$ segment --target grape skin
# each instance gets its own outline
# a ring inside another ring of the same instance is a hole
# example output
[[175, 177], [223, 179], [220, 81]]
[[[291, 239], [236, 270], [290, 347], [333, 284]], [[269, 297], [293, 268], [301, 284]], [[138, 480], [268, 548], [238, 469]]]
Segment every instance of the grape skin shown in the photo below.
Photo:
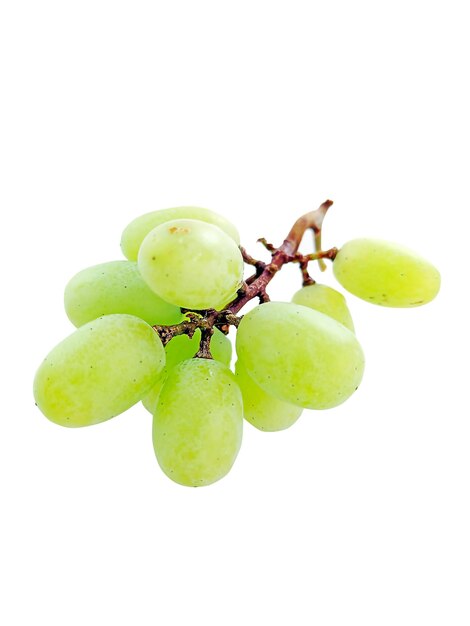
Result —
[[199, 207], [185, 206], [177, 207], [150, 212], [140, 216], [132, 221], [123, 232], [121, 240], [121, 248], [126, 258], [132, 261], [137, 261], [139, 249], [143, 241], [150, 231], [161, 224], [178, 219], [194, 219], [209, 223], [219, 227], [221, 229], [239, 245], [240, 241], [239, 234], [235, 226], [222, 216], [208, 209]]
[[238, 360], [235, 366], [236, 379], [242, 393], [244, 412], [244, 418], [254, 426], [262, 431], [273, 432], [287, 429], [295, 423], [302, 413], [302, 408], [285, 402], [274, 397], [261, 389], [248, 374], [240, 360]]
[[139, 401], [156, 382], [163, 369], [165, 361], [165, 351], [157, 333], [144, 321], [134, 316], [117, 314], [102, 317], [84, 325], [57, 345], [48, 355], [37, 371], [34, 382], [34, 397], [39, 408], [48, 419], [62, 426], [77, 427], [96, 424], [109, 419], [126, 410]]
[[151, 325], [160, 324], [167, 325], [176, 324], [182, 320], [183, 316], [179, 308], [166, 302], [151, 290], [142, 278], [135, 262], [121, 260], [104, 263], [87, 268], [79, 272], [70, 280], [65, 289], [64, 302], [67, 315], [73, 324], [78, 327], [103, 315], [120, 313], [133, 315], [139, 317]]
[[[166, 364], [164, 370], [156, 383], [149, 392], [142, 400], [142, 403], [149, 412], [153, 415], [156, 409], [159, 395], [168, 374], [177, 364], [194, 356], [198, 350], [200, 341], [200, 330], [197, 328], [192, 338], [187, 335], [178, 335], [172, 338], [165, 347], [166, 357]], [[210, 342], [211, 353], [214, 359], [228, 366], [230, 365], [232, 350], [232, 345], [229, 339], [221, 332], [216, 328]]]
[[355, 332], [354, 324], [344, 296], [336, 290], [323, 284], [315, 283], [303, 287], [293, 295], [292, 302], [298, 304], [314, 309], [329, 316], [342, 324], [352, 332]]
[[216, 226], [196, 220], [182, 219], [164, 223], [152, 230], [146, 237], [139, 250], [138, 265], [141, 275], [153, 291], [166, 301], [178, 306], [195, 310], [214, 308], [219, 310], [236, 296], [243, 277], [244, 265], [241, 252], [232, 239]]
[[354, 334], [337, 321], [315, 310], [297, 304], [278, 302], [269, 302], [256, 307], [243, 317], [238, 328], [236, 343], [237, 355], [255, 382], [268, 393], [286, 402], [310, 409], [327, 409], [341, 404], [357, 389], [362, 377], [364, 366], [364, 357], [361, 347]]
[[213, 483], [225, 476], [232, 467], [241, 445], [243, 420], [243, 407], [241, 393], [236, 383], [233, 373], [224, 365], [211, 359], [197, 359], [185, 360], [172, 369], [161, 392], [153, 422], [153, 444], [158, 463], [166, 475], [179, 484], [196, 487]]
[[440, 274], [433, 265], [413, 251], [396, 243], [378, 239], [361, 238], [349, 241], [340, 249], [333, 263], [334, 274], [339, 283], [352, 294], [373, 304], [391, 307], [414, 307], [429, 303], [437, 294], [440, 287]]

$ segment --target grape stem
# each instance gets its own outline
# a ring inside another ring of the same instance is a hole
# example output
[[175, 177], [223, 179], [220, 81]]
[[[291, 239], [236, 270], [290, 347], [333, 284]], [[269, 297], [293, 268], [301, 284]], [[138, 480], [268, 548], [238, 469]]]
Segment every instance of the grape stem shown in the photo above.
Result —
[[[222, 311], [212, 309], [201, 311], [181, 310], [186, 315], [186, 319], [178, 324], [170, 325], [158, 325], [152, 326], [165, 346], [175, 335], [187, 334], [190, 338], [198, 328], [201, 332], [201, 339], [199, 349], [194, 357], [201, 358], [212, 358], [210, 350], [210, 343], [215, 327], [226, 334], [231, 325], [237, 327], [241, 319], [237, 314], [248, 302], [258, 296], [260, 303], [269, 302], [269, 297], [266, 291], [267, 286], [277, 272], [287, 263], [298, 263], [301, 271], [304, 286], [315, 282], [308, 273], [308, 263], [316, 259], [322, 272], [326, 267], [323, 259], [335, 260], [338, 249], [333, 247], [325, 251], [321, 250], [321, 236], [324, 217], [333, 202], [327, 199], [319, 208], [300, 217], [294, 224], [282, 244], [277, 248], [262, 238], [258, 240], [271, 254], [271, 261], [267, 263], [253, 258], [242, 246], [240, 249], [244, 262], [255, 268], [255, 273], [246, 280], [238, 291], [234, 300]], [[312, 230], [314, 242], [314, 253], [303, 255], [297, 251], [304, 235], [307, 230]]]

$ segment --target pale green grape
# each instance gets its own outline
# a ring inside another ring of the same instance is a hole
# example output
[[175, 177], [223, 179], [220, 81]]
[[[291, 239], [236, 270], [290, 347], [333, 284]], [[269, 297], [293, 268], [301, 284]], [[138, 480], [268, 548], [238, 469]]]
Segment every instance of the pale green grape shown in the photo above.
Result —
[[316, 283], [311, 285], [305, 286], [295, 293], [292, 298], [292, 302], [314, 309], [331, 317], [345, 326], [354, 333], [354, 326], [352, 318], [343, 295], [334, 289], [322, 284]]
[[138, 264], [140, 273], [151, 289], [166, 301], [178, 306], [195, 310], [214, 308], [219, 310], [234, 298], [242, 280], [244, 267], [242, 255], [235, 242], [218, 227], [198, 220], [182, 219], [164, 223], [151, 231], [144, 240], [139, 251]]
[[197, 358], [184, 361], [172, 369], [160, 394], [153, 422], [153, 441], [156, 457], [165, 474], [178, 483], [188, 486], [199, 486], [211, 484], [226, 475], [234, 463], [241, 444], [242, 435], [243, 409], [241, 393], [233, 374], [226, 366], [214, 360]]
[[361, 238], [349, 241], [339, 251], [333, 264], [334, 275], [342, 286], [356, 296], [375, 304], [392, 307], [412, 307], [429, 303], [437, 294], [440, 287], [440, 274], [433, 265], [413, 251], [398, 244], [382, 240]]
[[267, 393], [258, 385], [254, 381], [248, 374], [240, 361], [237, 361], [235, 368], [236, 379], [242, 393], [245, 419], [257, 428], [263, 431], [278, 431], [286, 429], [295, 423], [302, 412], [302, 408], [282, 401]]
[[65, 289], [64, 300], [66, 313], [75, 326], [80, 326], [103, 315], [118, 313], [134, 315], [141, 318], [151, 325], [160, 324], [175, 324], [183, 319], [180, 309], [174, 305], [167, 303], [152, 291], [141, 277], [137, 267], [137, 263], [128, 261], [114, 261], [90, 267], [78, 273], [70, 280]]
[[210, 210], [200, 207], [183, 206], [172, 208], [154, 211], [140, 216], [135, 219], [127, 226], [122, 235], [121, 242], [121, 247], [124, 254], [129, 260], [137, 260], [139, 248], [147, 234], [157, 226], [166, 222], [178, 219], [195, 219], [215, 225], [222, 229], [238, 245], [240, 240], [237, 230], [231, 223], [222, 216]]
[[237, 354], [249, 374], [266, 392], [285, 401], [305, 408], [324, 409], [339, 405], [351, 395], [360, 383], [364, 367], [364, 358], [362, 350], [354, 334], [337, 321], [315, 310], [297, 304], [277, 302], [269, 302], [254, 308], [243, 317], [238, 328], [236, 343]]
[[59, 344], [50, 352], [37, 371], [34, 383], [34, 394], [37, 405], [47, 418], [60, 425], [74, 427], [92, 425], [106, 420], [126, 410], [139, 401], [156, 382], [164, 366], [165, 354], [162, 344], [156, 332], [144, 321], [134, 316], [117, 314], [102, 317], [82, 326]]
[[[146, 396], [142, 399], [142, 403], [148, 411], [154, 414], [157, 404], [159, 395], [168, 374], [174, 366], [183, 361], [192, 358], [197, 352], [199, 348], [200, 338], [200, 331], [198, 328], [191, 339], [186, 335], [178, 335], [172, 338], [169, 343], [165, 346], [166, 358], [166, 364], [163, 372], [159, 379]], [[221, 332], [217, 329], [215, 329], [210, 343], [211, 353], [214, 359], [228, 366], [230, 365], [232, 350], [232, 346], [230, 340]]]

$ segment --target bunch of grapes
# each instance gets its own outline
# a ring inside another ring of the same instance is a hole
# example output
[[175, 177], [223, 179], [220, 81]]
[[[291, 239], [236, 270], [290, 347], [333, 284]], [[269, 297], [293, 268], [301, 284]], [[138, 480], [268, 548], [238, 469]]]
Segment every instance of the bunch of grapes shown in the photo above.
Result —
[[[121, 247], [127, 260], [113, 261], [85, 269], [72, 278], [65, 289], [65, 310], [77, 330], [54, 348], [39, 367], [33, 384], [36, 404], [48, 419], [63, 426], [76, 427], [100, 423], [121, 413], [140, 401], [153, 414], [153, 443], [157, 461], [170, 479], [187, 486], [208, 485], [220, 479], [231, 469], [241, 445], [243, 418], [263, 431], [283, 430], [295, 423], [304, 408], [320, 410], [340, 405], [357, 389], [363, 375], [364, 358], [344, 296], [332, 288], [314, 281], [309, 274], [309, 263], [317, 261], [323, 271], [326, 259], [332, 262], [335, 278], [350, 293], [374, 304], [392, 307], [415, 307], [434, 299], [440, 287], [440, 273], [427, 261], [405, 247], [382, 240], [358, 239], [325, 251], [321, 246], [322, 221], [332, 201], [325, 201], [320, 208], [299, 218], [279, 248], [261, 240], [272, 255], [269, 263], [254, 259], [240, 246], [237, 229], [222, 216], [202, 208], [184, 207], [155, 211], [136, 218], [123, 232]], [[271, 302], [265, 287], [285, 263], [298, 263], [304, 283], [289, 302]], [[297, 250], [306, 230], [314, 232], [314, 252], [303, 255]], [[231, 327], [237, 328], [235, 372], [230, 370], [232, 347], [227, 335]], [[261, 303], [242, 317], [238, 312], [254, 297]], [[244, 280], [244, 265], [252, 266], [254, 272]]]

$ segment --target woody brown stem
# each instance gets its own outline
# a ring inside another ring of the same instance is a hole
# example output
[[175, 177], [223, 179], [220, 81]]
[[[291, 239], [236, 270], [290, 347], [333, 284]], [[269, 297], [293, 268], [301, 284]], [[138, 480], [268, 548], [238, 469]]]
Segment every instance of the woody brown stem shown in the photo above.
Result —
[[212, 336], [214, 332], [214, 327], [208, 328], [201, 328], [201, 337], [199, 349], [197, 353], [195, 354], [195, 358], [204, 358], [211, 359], [213, 358], [210, 349], [210, 343]]
[[299, 218], [294, 224], [281, 246], [277, 249], [271, 246], [270, 244], [266, 245], [266, 240], [260, 240], [268, 249], [272, 249], [272, 260], [270, 264], [266, 265], [262, 273], [249, 284], [244, 295], [235, 299], [227, 308], [235, 313], [241, 310], [246, 303], [261, 293], [265, 292], [267, 285], [284, 264], [293, 261], [306, 230], [310, 229], [319, 234], [321, 231], [323, 220], [328, 210], [333, 203], [331, 200], [327, 200], [316, 210], [308, 213]]
[[300, 269], [302, 277], [302, 286], [306, 286], [311, 285], [315, 283], [314, 279], [311, 277], [308, 271], [308, 261], [304, 261], [300, 262]]
[[[256, 268], [256, 272], [245, 281], [239, 290], [235, 299], [222, 311], [209, 310], [196, 312], [184, 311], [188, 319], [178, 324], [167, 326], [157, 325], [153, 327], [159, 335], [164, 346], [176, 335], [185, 334], [192, 337], [197, 328], [201, 328], [201, 341], [199, 350], [195, 356], [203, 358], [212, 358], [210, 352], [210, 340], [215, 328], [219, 328], [223, 332], [227, 333], [230, 325], [238, 326], [241, 318], [236, 315], [249, 301], [258, 296], [261, 303], [270, 301], [266, 290], [267, 286], [277, 272], [286, 264], [292, 262], [299, 262], [304, 280], [304, 285], [314, 282], [309, 275], [307, 270], [308, 262], [312, 260], [322, 261], [325, 257], [333, 261], [337, 253], [336, 247], [326, 251], [321, 251], [321, 231], [324, 218], [333, 201], [327, 199], [319, 208], [300, 217], [294, 224], [280, 247], [276, 248], [264, 239], [258, 239], [272, 253], [271, 263], [260, 262], [249, 255], [244, 248], [240, 247], [244, 262]], [[298, 250], [304, 234], [309, 228], [314, 233], [315, 253], [307, 255], [298, 254]]]

